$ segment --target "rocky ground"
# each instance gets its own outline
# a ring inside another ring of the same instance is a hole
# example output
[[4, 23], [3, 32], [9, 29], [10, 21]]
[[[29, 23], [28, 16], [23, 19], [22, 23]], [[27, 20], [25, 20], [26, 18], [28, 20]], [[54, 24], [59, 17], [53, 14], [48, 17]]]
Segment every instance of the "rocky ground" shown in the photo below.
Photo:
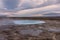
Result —
[[60, 21], [58, 20], [43, 20], [47, 23], [43, 24], [39, 24], [31, 25], [0, 25], [0, 40], [60, 40]]

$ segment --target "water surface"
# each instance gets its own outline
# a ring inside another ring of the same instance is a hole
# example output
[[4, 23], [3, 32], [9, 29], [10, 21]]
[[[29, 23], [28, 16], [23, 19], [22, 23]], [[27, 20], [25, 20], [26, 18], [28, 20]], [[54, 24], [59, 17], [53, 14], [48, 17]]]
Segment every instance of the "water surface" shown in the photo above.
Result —
[[24, 24], [24, 25], [29, 24], [41, 24], [45, 23], [45, 21], [35, 20], [13, 20], [14, 23], [19, 25]]

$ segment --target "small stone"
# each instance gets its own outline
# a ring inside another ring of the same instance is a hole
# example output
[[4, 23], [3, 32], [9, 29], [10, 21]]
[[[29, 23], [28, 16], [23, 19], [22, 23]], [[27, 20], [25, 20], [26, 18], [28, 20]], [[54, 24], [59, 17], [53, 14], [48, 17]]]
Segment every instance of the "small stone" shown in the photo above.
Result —
[[25, 35], [37, 36], [40, 36], [38, 35], [44, 31], [42, 30], [37, 30], [30, 29], [26, 30], [20, 30], [20, 34]]
[[0, 40], [8, 40], [3, 36], [5, 35], [0, 34]]
[[55, 32], [60, 32], [60, 29], [58, 28], [59, 29], [55, 28], [49, 28], [48, 31]]

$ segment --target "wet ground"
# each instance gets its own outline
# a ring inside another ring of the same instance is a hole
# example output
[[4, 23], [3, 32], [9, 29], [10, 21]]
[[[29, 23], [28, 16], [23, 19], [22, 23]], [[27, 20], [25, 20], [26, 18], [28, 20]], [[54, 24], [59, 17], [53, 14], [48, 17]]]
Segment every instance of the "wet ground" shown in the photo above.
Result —
[[60, 40], [60, 21], [58, 20], [43, 20], [47, 23], [43, 24], [39, 24], [31, 25], [0, 25], [0, 40]]

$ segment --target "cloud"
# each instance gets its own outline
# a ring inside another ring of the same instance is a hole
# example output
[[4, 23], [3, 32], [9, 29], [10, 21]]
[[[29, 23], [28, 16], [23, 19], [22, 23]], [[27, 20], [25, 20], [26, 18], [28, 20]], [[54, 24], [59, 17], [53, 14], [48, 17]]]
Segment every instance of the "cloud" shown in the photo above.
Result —
[[3, 0], [0, 0], [0, 9], [3, 9], [4, 5], [3, 4]]
[[[0, 7], [3, 7], [4, 9], [11, 10], [24, 10], [22, 9], [26, 10], [24, 9], [30, 9], [35, 8], [42, 7], [50, 5], [57, 3], [57, 0], [2, 0], [4, 1], [0, 0], [0, 4], [1, 6]], [[59, 1], [60, 0], [58, 0], [58, 1]]]
[[22, 17], [24, 17], [31, 16], [29, 17], [34, 16], [36, 15], [36, 16], [40, 15], [41, 17], [41, 15], [45, 16], [42, 14], [46, 14], [52, 12], [59, 10], [60, 10], [59, 7], [60, 9], [60, 4], [58, 5], [59, 4], [55, 5], [52, 5], [39, 8], [29, 9], [25, 10], [17, 11], [18, 12], [13, 14], [16, 14], [11, 16]]
[[28, 9], [35, 8], [42, 7], [55, 4], [57, 3], [57, 0], [20, 0], [20, 2], [17, 9], [22, 9], [20, 10], [24, 9]]
[[[49, 14], [51, 17], [50, 13], [54, 13], [57, 12], [55, 13], [60, 13], [60, 12], [57, 11], [60, 11], [60, 3], [58, 1], [60, 0], [19, 0], [18, 4], [19, 2], [19, 4], [15, 6], [17, 6], [14, 10], [10, 10], [6, 9], [2, 2], [2, 0], [0, 0], [1, 3], [0, 4], [1, 5], [3, 6], [0, 6], [1, 7], [5, 8], [1, 11], [0, 12], [1, 13], [3, 13], [9, 17], [14, 17], [12, 16], [19, 17], [26, 17], [39, 16], [45, 16], [45, 14]], [[11, 1], [12, 1], [13, 0], [11, 0]], [[55, 15], [56, 14], [54, 14], [54, 15]]]

